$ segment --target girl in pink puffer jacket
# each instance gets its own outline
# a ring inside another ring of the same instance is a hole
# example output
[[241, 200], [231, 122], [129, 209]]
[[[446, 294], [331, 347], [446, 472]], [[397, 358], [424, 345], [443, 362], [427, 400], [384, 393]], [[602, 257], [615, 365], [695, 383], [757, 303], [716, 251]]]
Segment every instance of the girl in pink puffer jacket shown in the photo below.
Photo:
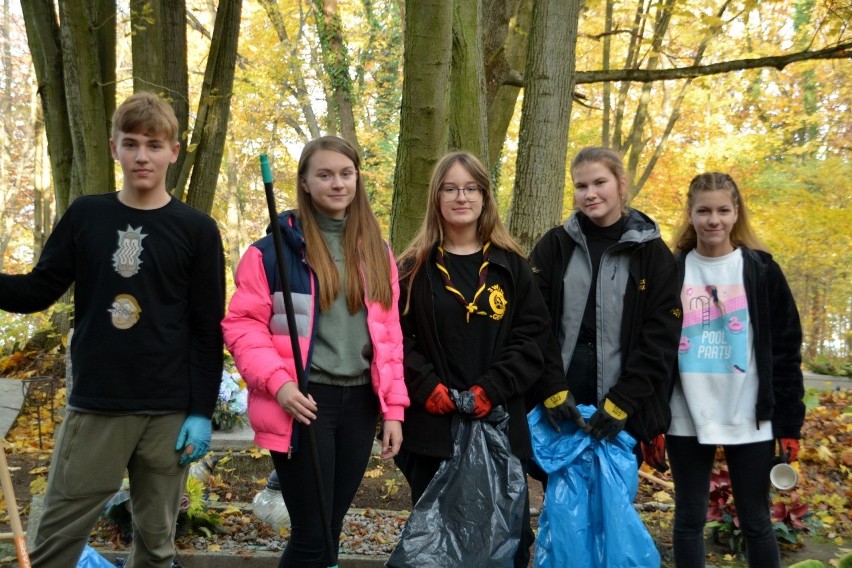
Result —
[[397, 304], [399, 293], [395, 263], [370, 207], [360, 175], [358, 154], [348, 142], [336, 137], [322, 137], [305, 145], [298, 167], [297, 209], [278, 216], [305, 374], [309, 377], [307, 396], [300, 393], [271, 234], [253, 244], [242, 257], [236, 275], [237, 288], [223, 323], [225, 342], [249, 388], [249, 417], [257, 445], [270, 451], [293, 527], [280, 565], [336, 565], [337, 558], [328, 558], [310, 454], [303, 450], [305, 425], [314, 429], [334, 542], [339, 538], [343, 520], [366, 470], [379, 413], [383, 416], [381, 457], [391, 459], [398, 453], [402, 440], [401, 421], [409, 401], [402, 372], [402, 342]]

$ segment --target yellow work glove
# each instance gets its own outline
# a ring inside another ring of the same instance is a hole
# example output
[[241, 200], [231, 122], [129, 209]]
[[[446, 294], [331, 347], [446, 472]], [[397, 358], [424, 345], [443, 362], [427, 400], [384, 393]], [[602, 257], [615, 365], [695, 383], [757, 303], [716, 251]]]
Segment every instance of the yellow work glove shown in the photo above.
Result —
[[543, 403], [546, 418], [555, 431], [560, 432], [559, 421], [572, 421], [576, 423], [579, 428], [585, 428], [585, 423], [577, 407], [573, 395], [567, 390], [563, 390], [545, 399]]
[[585, 428], [585, 432], [600, 440], [606, 437], [610, 442], [620, 432], [624, 429], [629, 415], [607, 398], [604, 398], [596, 411], [589, 420]]

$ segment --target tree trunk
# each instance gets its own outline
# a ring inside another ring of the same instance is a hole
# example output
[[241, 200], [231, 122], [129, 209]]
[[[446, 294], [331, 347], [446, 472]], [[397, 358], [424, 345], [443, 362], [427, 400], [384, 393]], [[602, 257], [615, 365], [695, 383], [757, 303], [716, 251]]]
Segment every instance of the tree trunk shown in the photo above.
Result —
[[420, 226], [425, 208], [432, 169], [439, 158], [446, 151], [448, 137], [449, 83], [452, 49], [452, 28], [453, 14], [452, 3], [444, 0], [409, 1], [406, 5], [404, 55], [404, 78], [400, 120], [400, 131], [395, 172], [390, 234], [394, 251], [399, 252], [407, 246]]
[[825, 316], [825, 296], [824, 285], [821, 283], [816, 283], [813, 294], [807, 299], [808, 305], [807, 310], [808, 318], [810, 325], [806, 327], [804, 335], [804, 350], [803, 357], [807, 360], [813, 360], [818, 356], [821, 350], [823, 321]]
[[241, 214], [239, 194], [239, 185], [237, 181], [238, 165], [234, 155], [234, 143], [231, 139], [225, 149], [226, 155], [227, 187], [227, 202], [226, 239], [229, 252], [228, 256], [231, 275], [235, 275], [237, 266], [241, 256], [242, 233], [241, 228]]
[[[92, 8], [93, 20], [95, 27], [92, 34], [96, 41], [100, 74], [99, 85], [104, 103], [105, 128], [107, 132], [111, 132], [111, 120], [116, 108], [116, 50], [117, 32], [114, 24], [116, 17], [116, 0], [88, 0]], [[93, 193], [112, 192], [115, 188], [115, 177], [111, 156], [108, 161], [111, 174], [109, 178], [109, 190], [98, 190]], [[88, 189], [85, 193], [92, 193]]]
[[[610, 69], [611, 47], [611, 31], [612, 31], [614, 0], [606, 0], [604, 33], [602, 51], [602, 68], [605, 72]], [[603, 85], [603, 104], [602, 123], [601, 146], [608, 146], [610, 139], [611, 88], [611, 82], [605, 82]]]
[[339, 125], [341, 136], [352, 144], [356, 149], [359, 148], [353, 111], [353, 97], [349, 72], [349, 58], [347, 48], [342, 35], [342, 24], [337, 5], [337, 0], [315, 0], [317, 29], [321, 44], [325, 68], [330, 80], [331, 88], [331, 97], [328, 101], [330, 106], [334, 109]]
[[90, 33], [99, 23], [96, 18], [100, 12], [94, 12], [89, 1], [84, 8], [77, 2], [63, 0], [59, 2], [60, 23], [60, 41], [62, 46], [63, 66], [66, 88], [65, 92], [68, 110], [74, 155], [69, 196], [69, 203], [81, 195], [114, 191], [114, 170], [109, 148], [109, 120], [103, 85], [103, 77], [100, 60], [100, 41], [103, 36]]
[[188, 146], [189, 110], [187, 47], [187, 21], [185, 0], [150, 0], [136, 9], [131, 7], [131, 24], [134, 33], [131, 37], [134, 84], [134, 91], [150, 91], [162, 96], [171, 103], [178, 120], [178, 133], [183, 151], [179, 154], [177, 162], [169, 168], [166, 179], [166, 189], [173, 192], [178, 181]]
[[63, 74], [62, 49], [60, 44], [58, 23], [52, 0], [23, 0], [21, 4], [26, 28], [28, 42], [38, 84], [37, 90], [44, 113], [45, 129], [58, 216], [65, 212], [70, 202], [71, 172], [74, 156], [71, 138], [71, 128], [65, 99], [65, 84]]
[[539, 0], [534, 4], [527, 62], [525, 94], [523, 101], [513, 202], [509, 215], [509, 230], [525, 249], [530, 249], [547, 229], [558, 223], [562, 212], [569, 124], [574, 81], [575, 48], [577, 39], [580, 8], [579, 0]]
[[[192, 174], [187, 194], [186, 203], [209, 214], [212, 210], [224, 148], [230, 111], [230, 100], [233, 86], [242, 4], [242, 0], [221, 0], [217, 11], [212, 40], [191, 144], [187, 151], [187, 158], [184, 164], [184, 173], [191, 166]], [[198, 156], [204, 156], [204, 160], [197, 160]], [[182, 173], [181, 179], [186, 179]]]
[[34, 208], [33, 219], [33, 253], [34, 264], [39, 257], [52, 227], [52, 209], [53, 198], [51, 194], [50, 175], [50, 163], [45, 133], [43, 109], [34, 93], [31, 109], [31, 118], [34, 135], [34, 162], [33, 185], [34, 190], [33, 203]]
[[[488, 78], [487, 103], [488, 154], [492, 171], [497, 165], [506, 138], [506, 134], [514, 114], [521, 87], [507, 84], [506, 79], [511, 74], [523, 76], [526, 66], [529, 32], [532, 20], [532, 0], [515, 0], [514, 13], [507, 14], [506, 21], [509, 25], [503, 46], [494, 46], [494, 51], [486, 50], [486, 72]], [[488, 72], [491, 65], [497, 65], [497, 51], [502, 52], [502, 57], [505, 61], [505, 70], [498, 74]]]
[[[639, 51], [647, 19], [647, 13], [645, 9], [645, 0], [636, 0], [636, 11], [634, 17], [633, 26], [630, 30], [630, 36], [624, 69], [638, 69], [640, 62]], [[611, 133], [612, 137], [608, 145], [615, 150], [621, 151], [623, 146], [622, 129], [629, 90], [631, 85], [630, 81], [623, 81], [620, 86], [615, 107], [615, 114]]]
[[[667, 122], [662, 135], [658, 137], [651, 156], [645, 166], [641, 175], [634, 182], [632, 189], [633, 196], [638, 195], [644, 186], [661, 155], [668, 139], [680, 115], [680, 110], [692, 81], [691, 77], [681, 85], [679, 94], [671, 108]], [[694, 56], [692, 62], [696, 66], [700, 63], [711, 40], [719, 31], [721, 24], [709, 27]], [[731, 1], [727, 0], [719, 9], [715, 16], [721, 22], [725, 12]]]
[[452, 57], [450, 85], [449, 132], [449, 148], [456, 150], [467, 150], [481, 159], [484, 164], [489, 164], [487, 140], [486, 109], [486, 90], [482, 44], [480, 33], [481, 7], [481, 0], [454, 0]]
[[[627, 154], [626, 165], [627, 174], [631, 182], [634, 182], [640, 156], [646, 143], [644, 136], [644, 129], [649, 117], [648, 109], [652, 84], [646, 82], [642, 87], [638, 106], [634, 116], [633, 124], [627, 138], [626, 150]], [[651, 45], [651, 52], [649, 56], [647, 68], [652, 71], [659, 66], [661, 46], [669, 25], [676, 0], [665, 0], [659, 5]]]

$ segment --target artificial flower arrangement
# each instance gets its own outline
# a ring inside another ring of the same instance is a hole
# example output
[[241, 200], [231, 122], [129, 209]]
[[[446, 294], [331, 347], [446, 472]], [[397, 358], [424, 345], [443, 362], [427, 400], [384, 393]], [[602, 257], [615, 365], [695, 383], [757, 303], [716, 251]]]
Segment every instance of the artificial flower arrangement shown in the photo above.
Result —
[[226, 361], [219, 390], [219, 394], [212, 416], [214, 428], [227, 431], [247, 423], [246, 416], [248, 397], [248, 392], [245, 383], [237, 371], [230, 356]]

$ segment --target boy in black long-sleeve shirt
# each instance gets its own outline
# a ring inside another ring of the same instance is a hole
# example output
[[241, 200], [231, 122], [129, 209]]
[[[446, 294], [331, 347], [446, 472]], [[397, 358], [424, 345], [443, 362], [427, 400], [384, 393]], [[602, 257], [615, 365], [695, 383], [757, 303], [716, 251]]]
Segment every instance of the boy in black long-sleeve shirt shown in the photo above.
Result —
[[222, 341], [220, 327], [224, 306], [224, 267], [221, 237], [213, 219], [171, 197], [164, 186], [167, 169], [178, 158], [177, 121], [171, 107], [153, 94], [140, 92], [127, 99], [115, 112], [110, 147], [124, 174], [123, 190], [115, 193], [83, 196], [72, 203], [52, 233], [35, 268], [28, 275], [0, 275], [0, 310], [30, 312], [46, 309], [74, 283], [75, 330], [71, 346], [74, 380], [67, 414], [53, 454], [44, 511], [30, 559], [34, 568], [64, 568], [75, 566], [103, 506], [120, 486], [126, 468], [130, 479], [134, 537], [127, 567], [170, 567], [174, 556], [174, 530], [187, 464], [202, 457], [210, 446], [210, 420], [222, 374]]

